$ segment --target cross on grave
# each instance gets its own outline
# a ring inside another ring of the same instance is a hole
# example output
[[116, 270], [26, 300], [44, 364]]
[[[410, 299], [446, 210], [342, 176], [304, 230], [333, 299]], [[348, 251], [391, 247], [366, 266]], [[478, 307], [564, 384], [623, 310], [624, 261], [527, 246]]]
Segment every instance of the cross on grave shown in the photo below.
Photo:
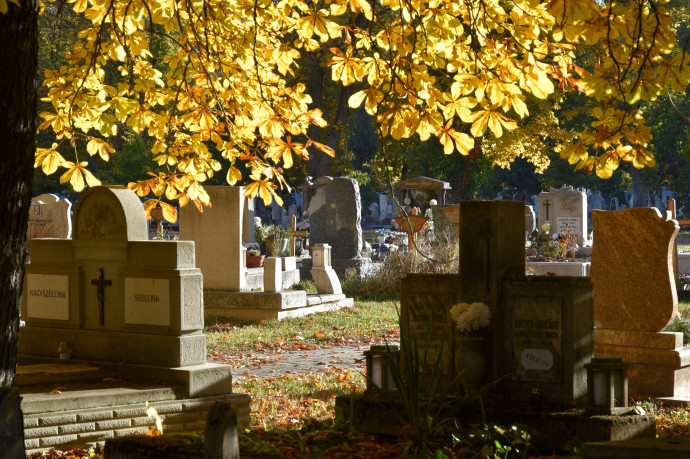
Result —
[[543, 205], [545, 209], [545, 220], [543, 221], [549, 221], [549, 209], [551, 205], [550, 201], [549, 200], [545, 200]]
[[104, 279], [104, 268], [99, 268], [100, 275], [98, 279], [92, 279], [91, 284], [97, 286], [97, 296], [99, 311], [99, 325], [104, 325], [104, 293], [105, 286], [111, 286], [113, 281]]

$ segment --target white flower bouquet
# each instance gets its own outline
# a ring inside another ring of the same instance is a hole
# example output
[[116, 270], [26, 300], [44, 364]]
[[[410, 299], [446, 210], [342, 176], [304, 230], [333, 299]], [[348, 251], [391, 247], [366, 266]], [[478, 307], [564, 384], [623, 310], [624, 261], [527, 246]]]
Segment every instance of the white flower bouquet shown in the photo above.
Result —
[[489, 307], [485, 303], [476, 302], [474, 303], [460, 303], [455, 305], [450, 309], [450, 313], [458, 329], [463, 333], [468, 334], [473, 331], [486, 326], [490, 323], [490, 319], [491, 315]]

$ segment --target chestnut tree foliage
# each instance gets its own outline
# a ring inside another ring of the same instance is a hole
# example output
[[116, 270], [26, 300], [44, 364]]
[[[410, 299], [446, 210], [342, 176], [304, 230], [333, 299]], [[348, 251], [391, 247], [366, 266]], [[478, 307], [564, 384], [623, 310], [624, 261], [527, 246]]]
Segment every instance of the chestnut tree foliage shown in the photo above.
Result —
[[[332, 80], [357, 88], [348, 101], [351, 108], [362, 106], [374, 117], [380, 137], [437, 139], [446, 154], [469, 154], [479, 138], [499, 138], [507, 131], [516, 130], [529, 117], [528, 98], [546, 99], [558, 92], [577, 91], [596, 100], [590, 127], [559, 152], [574, 166], [607, 179], [623, 160], [639, 168], [656, 164], [647, 146], [652, 137], [639, 107], [642, 101], [654, 100], [672, 91], [685, 92], [690, 79], [690, 44], [677, 42], [666, 0], [68, 0], [64, 3], [93, 24], [79, 33], [80, 41], [65, 52], [69, 65], [46, 72], [44, 81], [53, 110], [41, 112], [40, 130], [52, 129], [56, 141], [37, 150], [35, 164], [47, 174], [60, 173], [60, 182], [69, 182], [77, 191], [101, 183], [89, 170], [85, 154], [107, 161], [118, 154], [108, 141], [125, 126], [155, 138], [155, 160], [163, 171], [128, 185], [142, 197], [147, 196], [146, 212], [161, 204], [167, 218], [174, 219], [174, 208], [161, 199], [194, 202], [199, 208], [210, 203], [202, 183], [222, 170], [229, 184], [246, 183], [246, 195], [280, 200], [274, 189], [286, 185], [282, 174], [298, 159], [307, 159], [310, 146], [332, 156], [332, 149], [308, 137], [309, 125], [324, 126], [321, 110], [310, 108], [311, 97], [294, 77], [300, 53], [329, 45]], [[548, 152], [534, 150], [522, 153], [537, 166], [543, 163]], [[505, 157], [494, 151], [491, 156], [497, 164], [514, 159], [516, 152], [506, 150]], [[165, 55], [151, 53], [153, 40], [166, 40]], [[69, 158], [58, 152], [59, 144], [71, 143]], [[578, 58], [581, 47], [587, 47], [589, 59]], [[0, 10], [7, 7], [6, 0], [0, 0]]]

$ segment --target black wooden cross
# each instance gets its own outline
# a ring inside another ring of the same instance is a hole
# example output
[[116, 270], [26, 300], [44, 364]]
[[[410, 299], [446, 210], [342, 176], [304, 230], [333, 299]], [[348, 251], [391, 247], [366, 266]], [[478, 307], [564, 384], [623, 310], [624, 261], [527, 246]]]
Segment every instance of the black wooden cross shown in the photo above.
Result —
[[545, 209], [545, 217], [544, 221], [549, 221], [549, 209], [551, 205], [550, 201], [548, 200], [549, 199], [545, 200], [543, 205]]
[[113, 281], [104, 279], [104, 268], [99, 268], [100, 274], [99, 279], [91, 279], [91, 284], [97, 286], [97, 296], [99, 311], [99, 324], [104, 326], [104, 292], [105, 286], [111, 286]]

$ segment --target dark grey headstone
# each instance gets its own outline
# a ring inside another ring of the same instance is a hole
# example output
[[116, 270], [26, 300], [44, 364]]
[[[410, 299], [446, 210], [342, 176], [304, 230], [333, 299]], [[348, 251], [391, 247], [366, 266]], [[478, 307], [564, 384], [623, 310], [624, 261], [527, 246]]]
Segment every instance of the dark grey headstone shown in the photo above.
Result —
[[229, 402], [216, 402], [210, 408], [207, 417], [205, 433], [205, 450], [204, 455], [205, 459], [235, 459], [240, 457], [237, 426], [236, 412], [234, 406]]
[[359, 258], [362, 247], [361, 212], [361, 202], [358, 184], [355, 179], [343, 177], [337, 177], [322, 189], [318, 191], [309, 204], [310, 236], [310, 244], [326, 243], [332, 247], [332, 259], [352, 259]]

